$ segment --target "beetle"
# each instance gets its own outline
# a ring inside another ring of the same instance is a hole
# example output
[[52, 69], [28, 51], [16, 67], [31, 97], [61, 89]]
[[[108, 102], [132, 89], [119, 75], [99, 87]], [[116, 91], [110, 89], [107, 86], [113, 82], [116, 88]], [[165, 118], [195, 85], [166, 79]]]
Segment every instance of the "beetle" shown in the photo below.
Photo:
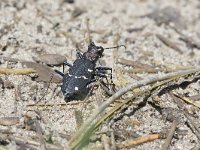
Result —
[[108, 75], [105, 74], [106, 69], [111, 71], [111, 80], [112, 78], [112, 68], [108, 67], [101, 67], [103, 66], [96, 67], [96, 64], [99, 58], [103, 56], [104, 49], [108, 49], [115, 48], [125, 45], [120, 45], [115, 47], [105, 48], [101, 46], [96, 46], [94, 42], [90, 42], [88, 49], [85, 53], [82, 54], [79, 49], [76, 54], [77, 58], [74, 62], [73, 65], [67, 62], [64, 62], [64, 65], [67, 65], [69, 68], [68, 72], [64, 75], [64, 68], [62, 73], [56, 70], [56, 72], [60, 74], [63, 78], [61, 88], [61, 90], [64, 96], [65, 101], [68, 102], [72, 100], [83, 99], [87, 96], [91, 88], [91, 86], [90, 86], [93, 82], [97, 81], [97, 78], [106, 78], [107, 80]]

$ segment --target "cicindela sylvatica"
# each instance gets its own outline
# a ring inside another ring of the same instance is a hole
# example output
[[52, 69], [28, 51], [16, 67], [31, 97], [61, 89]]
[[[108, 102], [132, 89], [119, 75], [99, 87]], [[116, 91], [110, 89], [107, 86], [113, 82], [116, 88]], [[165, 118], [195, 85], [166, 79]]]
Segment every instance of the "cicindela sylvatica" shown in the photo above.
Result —
[[[67, 73], [61, 72], [57, 70], [55, 71], [58, 73], [63, 77], [61, 88], [61, 90], [64, 96], [66, 102], [73, 100], [82, 99], [84, 99], [88, 94], [92, 86], [90, 85], [94, 84], [97, 80], [102, 79], [106, 79], [106, 82], [102, 80], [101, 84], [104, 89], [108, 91], [107, 92], [110, 96], [112, 93], [113, 89], [110, 89], [110, 87], [114, 88], [114, 84], [112, 81], [112, 67], [96, 66], [97, 61], [103, 56], [103, 53], [105, 49], [110, 49], [117, 48], [122, 46], [126, 47], [123, 45], [121, 45], [113, 47], [104, 48], [101, 46], [96, 46], [94, 42], [90, 42], [88, 49], [85, 53], [81, 53], [81, 51], [77, 50], [76, 59], [73, 64], [67, 63], [69, 62], [64, 62], [64, 66], [68, 65], [69, 69]], [[110, 71], [110, 75], [106, 74], [106, 71]], [[108, 82], [108, 76], [111, 80], [111, 83]]]

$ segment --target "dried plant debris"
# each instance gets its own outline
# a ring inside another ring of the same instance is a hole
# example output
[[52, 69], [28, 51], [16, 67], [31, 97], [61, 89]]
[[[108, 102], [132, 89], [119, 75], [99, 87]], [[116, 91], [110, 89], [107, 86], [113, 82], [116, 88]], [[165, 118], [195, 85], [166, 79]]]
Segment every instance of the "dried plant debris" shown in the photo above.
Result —
[[119, 58], [117, 62], [124, 65], [131, 66], [137, 68], [146, 68], [144, 69], [149, 68], [151, 68], [154, 67], [147, 64], [144, 64], [138, 61], [126, 60], [128, 59], [123, 58]]
[[3, 88], [11, 89], [15, 87], [14, 83], [9, 80], [5, 80], [3, 84]]
[[176, 51], [181, 54], [183, 54], [183, 53], [180, 47], [178, 46], [177, 45], [177, 44], [167, 38], [160, 34], [158, 34], [156, 35], [158, 39], [164, 43], [164, 44], [170, 48], [175, 50]]
[[63, 0], [63, 2], [70, 3], [71, 4], [75, 3], [75, 0]]
[[194, 38], [196, 37], [185, 35], [187, 34], [183, 33], [184, 32], [176, 27], [172, 28], [179, 34], [180, 34], [180, 38], [179, 39], [183, 41], [187, 44], [188, 47], [192, 48], [196, 48], [200, 49], [200, 41], [198, 37]]
[[76, 18], [84, 13], [86, 11], [84, 9], [77, 7], [75, 7], [71, 15], [72, 20], [73, 19]]
[[167, 24], [167, 25], [171, 23], [174, 23], [174, 25], [180, 28], [185, 28], [185, 24], [184, 20], [179, 11], [175, 8], [171, 6], [168, 6], [162, 9], [156, 9], [151, 13], [146, 16], [153, 19], [154, 19], [157, 24], [159, 25], [163, 24]]
[[66, 60], [66, 57], [62, 55], [58, 54], [44, 54], [42, 55], [41, 55], [37, 57], [33, 57], [33, 58], [36, 62], [40, 62], [45, 63], [45, 64], [54, 66], [63, 64]]
[[0, 120], [0, 125], [7, 126], [15, 125], [19, 123], [19, 117], [1, 117]]
[[23, 62], [22, 65], [27, 67], [29, 68], [33, 68], [38, 74], [37, 78], [36, 76], [36, 81], [51, 82], [58, 83], [62, 81], [62, 77], [59, 75], [53, 70], [49, 67], [44, 65], [32, 62]]
[[177, 120], [179, 124], [180, 123], [184, 123], [186, 121], [183, 114], [177, 109], [171, 108], [164, 108], [163, 110], [162, 108], [162, 113], [163, 119], [168, 121], [173, 122], [175, 120]]

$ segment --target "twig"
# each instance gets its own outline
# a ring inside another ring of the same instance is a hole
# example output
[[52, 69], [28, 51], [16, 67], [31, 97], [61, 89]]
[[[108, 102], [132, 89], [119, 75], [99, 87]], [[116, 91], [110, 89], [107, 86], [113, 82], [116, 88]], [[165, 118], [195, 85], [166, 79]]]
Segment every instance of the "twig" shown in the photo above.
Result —
[[176, 27], [172, 27], [176, 32], [182, 36], [181, 39], [182, 40], [184, 41], [191, 46], [198, 47], [196, 48], [200, 49], [200, 42], [192, 37], [190, 37], [182, 32], [181, 30]]
[[31, 68], [16, 68], [18, 69], [14, 68], [2, 68], [1, 66], [0, 70], [0, 74], [11, 74], [20, 75], [24, 75], [33, 73], [37, 72], [33, 69]]
[[160, 138], [160, 134], [152, 134], [148, 135], [132, 139], [125, 141], [122, 143], [118, 145], [117, 146], [118, 149], [127, 148], [131, 148], [140, 144], [152, 141]]
[[186, 111], [183, 111], [184, 114], [187, 119], [187, 122], [188, 124], [191, 128], [194, 133], [197, 137], [200, 143], [200, 132], [198, 127], [197, 126], [192, 120]]
[[[119, 49], [117, 48], [113, 50], [113, 52], [114, 64], [116, 64], [118, 60], [119, 55], [118, 52], [119, 54]], [[115, 34], [113, 43], [114, 45], [118, 45], [118, 43], [120, 39], [120, 36], [118, 32], [117, 34]]]
[[86, 39], [86, 40], [88, 44], [89, 45], [92, 39], [90, 32], [91, 32], [90, 29], [89, 25], [89, 21], [90, 21], [88, 17], [85, 18], [86, 29], [86, 33], [84, 34], [87, 34]]
[[129, 73], [152, 73], [163, 72], [167, 72], [165, 73], [175, 71], [174, 69], [159, 68], [158, 68], [131, 68], [127, 70], [122, 70]]
[[178, 125], [178, 121], [176, 120], [174, 120], [172, 124], [171, 128], [167, 137], [164, 144], [162, 146], [161, 150], [168, 150], [168, 148], [170, 144], [176, 129], [177, 125]]
[[118, 59], [118, 63], [125, 65], [126, 65], [138, 68], [146, 68], [144, 69], [149, 68], [155, 69], [151, 66], [146, 64], [144, 64], [140, 63], [139, 61], [135, 61], [129, 60], [123, 58], [119, 58], [121, 59]]
[[195, 101], [190, 98], [176, 94], [174, 93], [175, 96], [183, 100], [188, 103], [193, 105], [199, 108], [200, 108], [200, 103]]
[[[77, 105], [81, 104], [86, 103], [85, 101], [76, 101], [78, 102], [63, 103], [46, 103], [30, 104], [26, 105], [26, 109], [29, 110], [36, 110], [34, 109], [45, 110], [52, 109], [52, 107], [57, 107], [58, 105], [59, 109], [66, 109], [67, 105], [68, 106], [75, 108], [79, 108], [80, 106]], [[87, 101], [87, 103], [88, 103], [92, 101]]]
[[[160, 134], [152, 134], [148, 135], [140, 137], [127, 140], [121, 143], [116, 145], [117, 147], [117, 149], [131, 148], [143, 143], [149, 142], [157, 139], [161, 138]], [[90, 147], [85, 150], [103, 150], [103, 146], [98, 146], [100, 147]]]
[[178, 106], [179, 108], [185, 116], [187, 118], [187, 122], [193, 132], [197, 137], [200, 142], [200, 132], [198, 128], [191, 119], [186, 111], [184, 111], [184, 105], [182, 101], [181, 102], [180, 98], [176, 97], [172, 92], [169, 92], [169, 94]]
[[38, 121], [39, 120], [35, 120], [36, 130], [38, 137], [39, 137], [40, 147], [41, 150], [47, 150], [46, 144], [44, 139], [42, 135], [43, 135], [41, 126], [40, 125]]
[[[115, 100], [130, 90], [135, 89], [133, 88], [138, 88], [142, 86], [146, 85], [159, 81], [161, 81], [172, 78], [177, 77], [177, 78], [183, 76], [195, 73], [199, 71], [200, 71], [200, 69], [198, 66], [196, 69], [192, 69], [188, 70], [180, 71], [163, 75], [157, 75], [153, 77], [147, 78], [143, 80], [129, 84], [129, 85], [123, 88], [122, 88], [112, 96], [105, 101], [98, 109], [94, 111], [91, 115], [80, 128], [71, 139], [69, 143], [69, 149], [75, 149], [83, 139], [81, 138], [85, 138], [84, 133], [91, 132], [91, 128], [94, 128], [95, 119]], [[89, 138], [88, 136], [87, 138]]]
[[160, 41], [161, 41], [168, 47], [177, 51], [178, 53], [183, 54], [182, 50], [173, 42], [166, 38], [160, 34], [155, 35], [158, 37]]

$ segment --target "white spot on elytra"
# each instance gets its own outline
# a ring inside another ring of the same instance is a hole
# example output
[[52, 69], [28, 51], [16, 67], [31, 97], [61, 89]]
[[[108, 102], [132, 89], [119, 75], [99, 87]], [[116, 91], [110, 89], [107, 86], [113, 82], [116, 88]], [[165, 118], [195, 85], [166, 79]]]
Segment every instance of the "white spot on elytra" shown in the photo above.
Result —
[[88, 69], [88, 72], [92, 72], [94, 70]]
[[78, 91], [78, 87], [75, 87], [75, 91]]
[[84, 79], [89, 79], [87, 77], [83, 76], [81, 77]]
[[78, 78], [76, 75], [75, 78]]

